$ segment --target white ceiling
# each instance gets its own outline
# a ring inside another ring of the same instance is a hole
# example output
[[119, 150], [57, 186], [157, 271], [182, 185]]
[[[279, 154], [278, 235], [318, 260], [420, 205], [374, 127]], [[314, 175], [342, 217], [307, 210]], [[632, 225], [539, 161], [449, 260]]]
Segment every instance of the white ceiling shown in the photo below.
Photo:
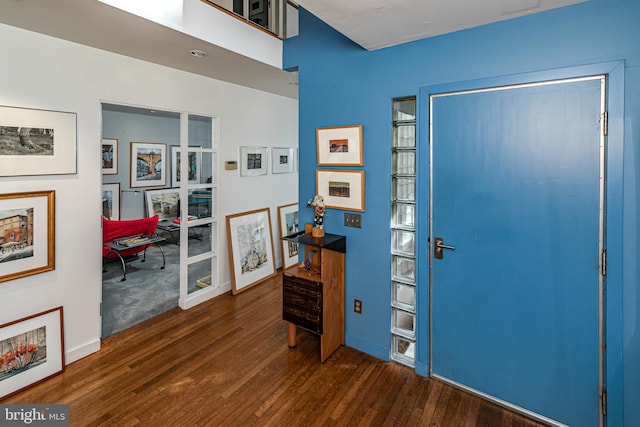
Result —
[[[297, 76], [293, 74], [237, 54], [215, 45], [118, 9], [95, 0], [0, 0], [0, 22], [9, 25], [182, 70], [297, 99]], [[580, 2], [585, 0], [315, 0], [297, 0], [297, 3], [366, 49], [371, 50], [468, 28]], [[193, 58], [186, 53], [193, 49], [198, 49], [209, 53], [205, 58]]]
[[[215, 45], [118, 9], [95, 0], [0, 0], [0, 23], [6, 24], [120, 54], [225, 81], [297, 99], [297, 75], [235, 53]], [[207, 52], [207, 56], [203, 58], [194, 58], [187, 53], [195, 48]]]
[[298, 4], [364, 48], [372, 50], [474, 27], [582, 2], [587, 0], [320, 0], [297, 0]]

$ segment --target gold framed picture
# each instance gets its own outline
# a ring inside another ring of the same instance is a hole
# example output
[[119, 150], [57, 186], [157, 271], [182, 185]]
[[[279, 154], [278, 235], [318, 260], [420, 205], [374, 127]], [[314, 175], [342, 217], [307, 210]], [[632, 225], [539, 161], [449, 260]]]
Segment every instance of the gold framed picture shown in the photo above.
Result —
[[317, 156], [317, 162], [318, 166], [363, 166], [363, 125], [353, 125], [351, 126], [341, 126], [317, 128], [316, 131]]
[[18, 193], [0, 194], [0, 283], [48, 271], [55, 270], [55, 194], [54, 190]]
[[251, 287], [276, 274], [269, 208], [255, 210], [226, 216], [229, 256], [231, 264], [232, 294], [236, 294]]
[[330, 208], [353, 211], [363, 212], [365, 209], [365, 188], [364, 171], [360, 170], [334, 170], [316, 169], [316, 194], [323, 195], [326, 208]]

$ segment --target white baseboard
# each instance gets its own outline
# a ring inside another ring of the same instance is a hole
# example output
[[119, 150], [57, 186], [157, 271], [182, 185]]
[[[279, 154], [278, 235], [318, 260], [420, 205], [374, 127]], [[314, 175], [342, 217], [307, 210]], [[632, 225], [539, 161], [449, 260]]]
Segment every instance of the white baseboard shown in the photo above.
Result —
[[94, 340], [72, 349], [67, 350], [65, 353], [65, 364], [67, 365], [72, 363], [87, 356], [96, 352], [100, 350], [101, 346], [101, 340], [98, 338]]
[[231, 290], [230, 282], [228, 282], [217, 286], [215, 286], [199, 290], [198, 292], [189, 295], [184, 299], [181, 298], [179, 301], [179, 305], [182, 309], [186, 310]]

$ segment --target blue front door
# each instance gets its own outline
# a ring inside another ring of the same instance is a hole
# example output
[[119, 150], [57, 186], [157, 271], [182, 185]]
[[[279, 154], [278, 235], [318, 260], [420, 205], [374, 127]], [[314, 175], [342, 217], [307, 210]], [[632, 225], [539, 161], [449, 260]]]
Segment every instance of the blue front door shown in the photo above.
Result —
[[548, 420], [574, 426], [597, 426], [599, 422], [600, 363], [599, 342], [599, 296], [602, 285], [600, 266], [603, 237], [602, 132], [601, 126], [603, 77], [597, 77], [438, 94], [429, 96], [431, 160], [431, 253], [443, 258], [431, 258], [431, 375]]

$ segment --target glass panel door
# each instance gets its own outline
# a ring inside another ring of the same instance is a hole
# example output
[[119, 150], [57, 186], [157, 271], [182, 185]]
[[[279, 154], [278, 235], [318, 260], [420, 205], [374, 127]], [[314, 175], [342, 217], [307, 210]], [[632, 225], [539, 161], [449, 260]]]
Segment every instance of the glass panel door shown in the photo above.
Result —
[[178, 183], [182, 202], [180, 207], [181, 283], [180, 306], [186, 309], [217, 295], [218, 276], [217, 235], [217, 193], [216, 118], [187, 114], [183, 114], [181, 118], [182, 135], [179, 150], [179, 166]]

